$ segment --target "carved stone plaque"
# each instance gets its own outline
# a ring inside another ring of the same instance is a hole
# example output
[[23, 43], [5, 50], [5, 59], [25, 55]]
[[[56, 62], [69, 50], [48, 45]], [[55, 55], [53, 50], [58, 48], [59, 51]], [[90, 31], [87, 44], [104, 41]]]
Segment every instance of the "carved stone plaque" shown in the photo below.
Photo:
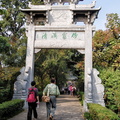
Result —
[[84, 41], [84, 32], [70, 31], [69, 32], [63, 31], [36, 31], [36, 35], [35, 40], [41, 40], [39, 41], [49, 40], [47, 41], [54, 40], [59, 40], [63, 41], [68, 40], [68, 41], [71, 40], [76, 41], [74, 40]]
[[85, 38], [84, 32], [72, 31], [36, 31], [35, 40], [35, 48], [38, 48], [36, 49], [41, 48], [73, 48], [84, 49], [85, 47], [85, 42], [84, 38], [85, 40], [84, 36]]
[[72, 12], [68, 10], [52, 10], [50, 13], [50, 19], [51, 25], [55, 25], [59, 26], [64, 25], [70, 25], [71, 23], [72, 18], [71, 15], [72, 17]]

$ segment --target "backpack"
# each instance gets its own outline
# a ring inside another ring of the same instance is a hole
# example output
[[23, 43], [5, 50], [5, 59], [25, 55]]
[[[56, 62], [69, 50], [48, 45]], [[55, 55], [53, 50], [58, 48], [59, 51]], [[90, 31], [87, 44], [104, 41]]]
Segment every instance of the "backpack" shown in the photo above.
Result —
[[29, 88], [29, 94], [28, 92], [27, 102], [31, 102], [29, 103], [36, 102], [37, 101], [36, 96], [36, 91], [35, 93], [36, 88]]

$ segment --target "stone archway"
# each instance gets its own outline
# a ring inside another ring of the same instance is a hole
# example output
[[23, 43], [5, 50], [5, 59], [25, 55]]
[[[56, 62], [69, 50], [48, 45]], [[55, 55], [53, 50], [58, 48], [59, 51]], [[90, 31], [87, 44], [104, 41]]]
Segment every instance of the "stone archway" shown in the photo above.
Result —
[[[93, 33], [95, 30], [93, 26], [94, 21], [97, 17], [100, 8], [94, 8], [95, 6], [95, 2], [92, 3], [88, 5], [82, 5], [77, 3], [81, 1], [79, 0], [74, 0], [76, 1], [70, 0], [44, 0], [44, 5], [33, 5], [29, 2], [29, 9], [21, 9], [21, 11], [25, 13], [27, 18], [27, 25], [26, 27], [28, 40], [27, 42], [27, 46], [26, 65], [24, 71], [24, 76], [22, 79], [24, 83], [25, 81], [26, 88], [30, 87], [30, 82], [33, 81], [34, 75], [34, 56], [35, 52], [36, 52], [43, 48], [51, 48], [58, 49], [56, 48], [71, 49], [77, 49], [80, 53], [85, 54], [85, 77], [84, 84], [85, 82], [84, 91], [85, 95], [84, 102], [84, 109], [87, 110], [87, 103], [90, 103], [95, 102], [103, 105], [104, 103], [102, 96], [96, 97], [97, 93], [93, 92], [93, 91], [96, 86], [95, 83], [93, 86], [93, 78], [94, 74], [92, 66], [92, 37]], [[21, 90], [21, 99], [25, 99], [26, 96], [25, 91], [27, 94], [27, 90], [25, 90], [23, 95], [23, 90]], [[82, 26], [75, 24], [78, 22], [82, 22], [85, 24]], [[70, 3], [66, 6], [65, 7], [65, 2]], [[15, 97], [20, 95], [15, 94], [14, 93], [14, 99]], [[52, 4], [57, 3], [57, 6]], [[97, 80], [94, 80], [94, 82], [97, 81]], [[94, 79], [98, 78], [94, 77]], [[103, 89], [102, 92], [103, 94]]]

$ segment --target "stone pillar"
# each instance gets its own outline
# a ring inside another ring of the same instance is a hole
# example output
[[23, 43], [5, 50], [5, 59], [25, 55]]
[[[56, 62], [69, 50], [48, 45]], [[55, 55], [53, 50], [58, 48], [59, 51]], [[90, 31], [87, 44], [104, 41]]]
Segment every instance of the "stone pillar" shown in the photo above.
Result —
[[85, 83], [84, 88], [84, 95], [85, 93], [84, 100], [84, 110], [87, 111], [87, 103], [92, 103], [92, 81], [91, 77], [92, 73], [91, 75], [92, 71], [92, 28], [91, 24], [87, 23], [85, 29], [85, 80], [84, 85]]
[[28, 76], [29, 79], [27, 85], [27, 90], [30, 86], [31, 81], [35, 80], [34, 79], [34, 40], [35, 32], [34, 25], [31, 23], [30, 25], [29, 23], [27, 37], [28, 37], [27, 44], [27, 49], [26, 58], [26, 62], [25, 73], [30, 73], [28, 74], [29, 78]]

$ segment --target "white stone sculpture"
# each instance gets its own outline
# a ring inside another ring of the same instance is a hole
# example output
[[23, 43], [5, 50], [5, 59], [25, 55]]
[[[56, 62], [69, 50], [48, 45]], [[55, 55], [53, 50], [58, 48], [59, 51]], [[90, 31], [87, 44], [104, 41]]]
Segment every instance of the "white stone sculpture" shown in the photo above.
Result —
[[25, 96], [26, 96], [27, 92], [26, 87], [27, 89], [27, 84], [29, 80], [27, 79], [29, 79], [28, 75], [29, 77], [28, 73], [25, 72], [25, 67], [22, 67], [20, 71], [21, 73], [17, 78], [17, 80], [14, 84], [14, 93], [13, 98], [16, 99], [20, 99]]
[[93, 103], [95, 103], [99, 104], [103, 106], [105, 106], [104, 99], [104, 87], [101, 82], [102, 82], [100, 78], [98, 77], [99, 73], [99, 71], [98, 70], [94, 68], [93, 71], [93, 79], [92, 83], [93, 87]]

